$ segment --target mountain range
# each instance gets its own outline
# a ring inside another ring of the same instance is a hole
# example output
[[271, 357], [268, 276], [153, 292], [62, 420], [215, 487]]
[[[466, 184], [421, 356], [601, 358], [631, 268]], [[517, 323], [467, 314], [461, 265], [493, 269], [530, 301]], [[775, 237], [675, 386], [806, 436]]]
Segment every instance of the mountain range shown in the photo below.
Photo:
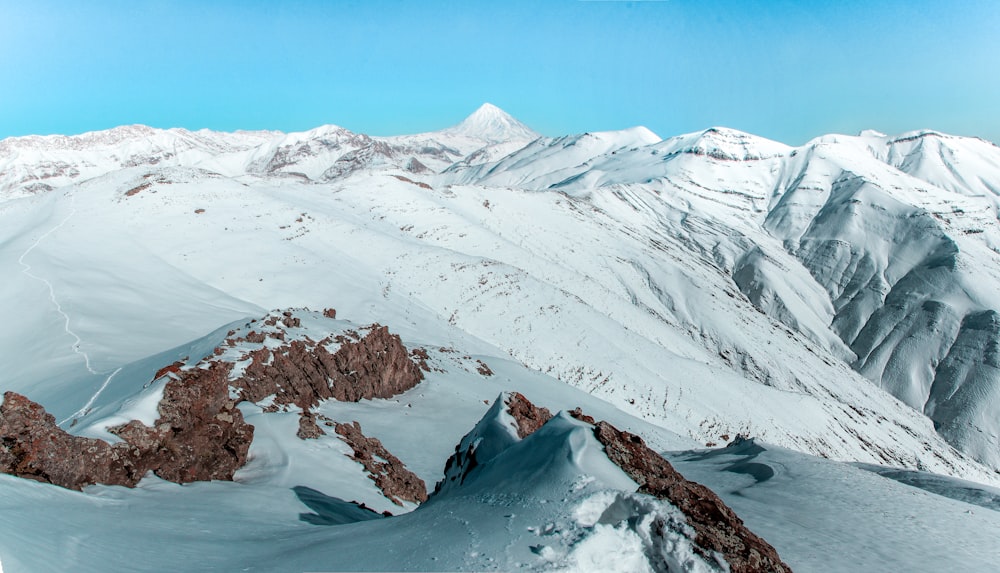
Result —
[[[821, 136], [797, 148], [723, 127], [665, 139], [644, 128], [544, 137], [487, 103], [455, 127], [424, 134], [375, 138], [330, 125], [299, 133], [193, 131], [132, 126], [74, 136], [33, 136], [0, 140], [0, 265], [9, 279], [0, 286], [2, 390], [26, 396], [46, 409], [66, 435], [160, 451], [197, 442], [162, 440], [169, 380], [181, 386], [224, 361], [234, 403], [218, 411], [254, 427], [242, 463], [220, 481], [177, 486], [157, 453], [134, 459], [133, 484], [85, 479], [82, 494], [1, 475], [6, 508], [24, 522], [0, 543], [0, 562], [11, 570], [99, 566], [142, 523], [191, 558], [185, 569], [252, 567], [271, 569], [607, 569], [594, 555], [621, 546], [616, 558], [655, 571], [720, 567], [700, 537], [680, 525], [657, 537], [634, 523], [683, 521], [667, 502], [631, 493], [643, 480], [609, 465], [611, 445], [591, 441], [587, 419], [566, 414], [574, 409], [640, 436], [686, 475], [710, 487], [796, 571], [981, 568], [995, 562], [1000, 480], [1000, 148], [987, 141], [926, 131]], [[301, 374], [263, 374], [241, 387], [261, 352], [262, 369], [293, 353], [285, 342], [330, 355], [377, 322], [426, 355], [421, 383], [384, 396], [279, 399]], [[428, 501], [401, 499], [372, 486], [350, 444], [352, 421], [427, 484]], [[541, 432], [514, 436], [509, 415], [512, 391], [552, 410]], [[493, 454], [455, 475], [444, 463], [476, 442]], [[192, 539], [179, 529], [193, 514], [206, 523], [205, 539]], [[432, 525], [437, 535], [422, 549], [406, 533]], [[39, 535], [63, 510], [72, 517], [54, 534]], [[405, 544], [399, 555], [373, 550], [377, 541]], [[378, 522], [358, 508], [407, 514]], [[141, 548], [131, 548], [115, 568], [144, 559]], [[134, 420], [151, 432], [140, 437], [118, 428]], [[208, 544], [225, 542], [233, 549], [209, 558]], [[877, 505], [890, 524], [856, 508]], [[286, 382], [262, 391], [257, 383], [277, 377]], [[373, 535], [378, 538], [338, 557], [339, 552]], [[146, 568], [157, 571], [171, 562], [155, 557]], [[257, 518], [248, 509], [269, 497]], [[501, 477], [519, 474], [521, 489]], [[919, 512], [927, 522], [902, 522]]]

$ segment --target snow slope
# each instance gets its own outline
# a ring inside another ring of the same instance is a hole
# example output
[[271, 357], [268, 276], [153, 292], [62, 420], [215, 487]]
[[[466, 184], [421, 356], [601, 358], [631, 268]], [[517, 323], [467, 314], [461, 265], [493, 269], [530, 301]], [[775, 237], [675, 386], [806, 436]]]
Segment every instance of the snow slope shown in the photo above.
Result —
[[[643, 128], [553, 139], [537, 138], [500, 160], [475, 166], [469, 158], [506, 135], [516, 144], [534, 135], [494, 107], [484, 106], [456, 128], [413, 136], [373, 138], [330, 126], [299, 134], [275, 135], [244, 153], [239, 176], [199, 167], [152, 164], [122, 169], [104, 159], [106, 173], [60, 190], [0, 203], [6, 236], [0, 257], [17, 279], [6, 286], [5, 305], [31, 299], [34, 313], [9, 310], [19, 328], [52, 334], [16, 352], [11, 388], [39, 387], [40, 399], [63, 393], [63, 379], [80, 390], [60, 415], [75, 412], [124, 362], [161, 351], [244, 314], [285, 306], [337, 306], [357, 317], [421, 329], [438, 323], [453, 337], [514, 358], [706, 444], [743, 431], [791, 448], [843, 459], [888, 463], [987, 479], [937, 438], [929, 422], [860, 378], [847, 365], [925, 415], [950, 442], [991, 467], [998, 468], [1000, 390], [989, 354], [993, 308], [999, 307], [995, 282], [982, 280], [996, 272], [994, 199], [948, 192], [888, 164], [903, 138], [827, 136], [796, 149], [721, 127], [663, 141]], [[59, 139], [50, 146], [109, 152], [90, 141], [133, 141], [111, 133]], [[231, 134], [202, 138], [251, 145], [262, 134]], [[970, 141], [976, 157], [989, 156], [984, 142]], [[5, 140], [5, 149], [24, 147], [21, 140]], [[4, 347], [17, 348], [14, 331]], [[149, 335], [133, 336], [140, 322]]]
[[[329, 126], [297, 134], [160, 130], [136, 126], [79, 136], [17, 138], [0, 141], [0, 298], [7, 327], [0, 332], [0, 389], [27, 393], [75, 431], [94, 429], [93, 420], [135, 415], [151, 402], [134, 398], [139, 379], [179, 358], [206, 352], [233, 323], [278, 307], [332, 308], [359, 324], [386, 323], [409, 343], [436, 350], [445, 372], [401, 403], [325, 404], [322, 413], [336, 420], [357, 420], [430, 484], [441, 477], [445, 458], [501, 390], [519, 390], [554, 410], [577, 407], [641, 434], [663, 451], [726, 444], [738, 434], [754, 436], [783, 462], [815, 473], [786, 504], [800, 503], [810, 495], [873, 494], [888, 482], [886, 502], [908, 507], [911, 492], [868, 472], [804, 455], [927, 471], [1000, 486], [1000, 370], [995, 355], [1000, 326], [1000, 228], [997, 223], [1000, 151], [989, 142], [928, 132], [823, 136], [797, 149], [723, 127], [662, 140], [644, 128], [544, 138], [488, 104], [457, 126], [432, 133], [379, 138]], [[244, 411], [261, 436], [241, 483], [176, 486], [152, 480], [133, 492], [99, 487], [85, 495], [63, 493], [4, 477], [4, 494], [19, 517], [38, 504], [37, 528], [62, 507], [101, 507], [92, 518], [76, 512], [57, 538], [64, 542], [104, 521], [120, 523], [100, 535], [104, 549], [133, 523], [175, 506], [171, 524], [199, 514], [217, 535], [245, 549], [246, 567], [292, 552], [251, 547], [250, 538], [284, 539], [297, 551], [323, 535], [298, 518], [299, 500], [340, 509], [327, 495], [389, 508], [356, 467], [329, 453], [345, 451], [342, 443], [294, 441], [295, 416], [263, 417]], [[24, 564], [49, 553], [67, 561], [105, 558], [106, 549], [68, 551], [14, 533], [0, 560], [12, 570], [11, 547], [32, 547]], [[794, 569], [822, 570], [823, 559], [854, 565], [846, 554], [810, 557], [805, 549], [774, 541]], [[209, 565], [208, 540], [190, 538], [179, 525], [172, 541]], [[446, 568], [487, 568], [490, 563], [454, 553]], [[573, 549], [559, 542], [547, 554], [569, 568]], [[387, 558], [375, 568], [436, 568], [429, 560], [410, 565]], [[921, 511], [949, 513], [957, 507], [933, 498]], [[956, 513], [950, 531], [990, 527], [990, 520], [963, 525]], [[232, 517], [197, 510], [212, 503], [234, 508]], [[487, 362], [497, 376], [479, 381], [475, 360]], [[692, 466], [707, 482], [729, 473]], [[765, 538], [795, 530], [775, 520]], [[273, 494], [259, 518], [249, 510]], [[731, 500], [740, 513], [765, 510]], [[401, 416], [419, 430], [399, 432]], [[446, 420], [437, 413], [457, 398]], [[824, 486], [833, 475], [845, 488]], [[885, 556], [907, 551], [897, 543]], [[457, 538], [476, 538], [460, 527]]]
[[[850, 571], [904, 568], [911, 571], [988, 570], [997, 558], [993, 534], [1000, 522], [998, 511], [913, 488], [865, 470], [750, 441], [715, 450], [689, 450], [693, 442], [626, 414], [598, 399], [512, 361], [437, 348], [427, 342], [430, 369], [420, 385], [392, 399], [323, 403], [317, 412], [336, 421], [356, 421], [431, 485], [445, 477], [443, 462], [466, 433], [478, 443], [481, 462], [459, 486], [447, 488], [420, 507], [392, 505], [368, 480], [344, 443], [331, 433], [312, 441], [296, 438], [296, 409], [266, 413], [254, 403], [240, 406], [256, 430], [249, 463], [232, 482], [199, 482], [180, 486], [148, 475], [135, 489], [94, 485], [79, 493], [0, 474], [0, 501], [6, 518], [0, 526], [0, 560], [8, 571], [76, 570], [81, 571], [242, 570], [251, 571], [370, 570], [721, 571], [692, 550], [690, 531], [674, 506], [634, 492], [635, 483], [606, 458], [589, 428], [563, 414], [524, 440], [518, 439], [504, 410], [494, 402], [501, 391], [520, 390], [554, 411], [576, 407], [643, 436], [654, 447], [677, 452], [669, 455], [684, 475], [710, 485], [736, 509], [749, 526], [773, 542], [794, 571]], [[142, 397], [157, 392], [146, 384], [154, 358], [123, 367], [110, 391], [73, 431], [86, 433], [127, 415], [143, 417]], [[157, 359], [186, 356], [193, 365], [232, 329], [249, 331], [260, 327], [240, 320]], [[286, 331], [292, 338], [325, 338], [331, 330], [357, 327], [345, 321], [325, 321], [316, 313], [298, 310], [301, 326]], [[935, 477], [939, 492], [978, 493], [980, 500], [998, 494], [980, 486]], [[476, 372], [477, 359], [487, 363], [493, 375]], [[356, 504], [397, 514], [387, 519]]]

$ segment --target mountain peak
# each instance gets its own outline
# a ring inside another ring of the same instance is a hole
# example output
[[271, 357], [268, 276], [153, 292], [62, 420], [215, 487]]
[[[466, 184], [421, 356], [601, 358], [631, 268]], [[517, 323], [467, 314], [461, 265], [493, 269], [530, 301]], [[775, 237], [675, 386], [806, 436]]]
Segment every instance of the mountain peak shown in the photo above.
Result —
[[460, 123], [442, 131], [452, 135], [462, 135], [488, 141], [494, 143], [516, 140], [533, 140], [540, 136], [528, 127], [498, 107], [490, 103], [484, 103]]

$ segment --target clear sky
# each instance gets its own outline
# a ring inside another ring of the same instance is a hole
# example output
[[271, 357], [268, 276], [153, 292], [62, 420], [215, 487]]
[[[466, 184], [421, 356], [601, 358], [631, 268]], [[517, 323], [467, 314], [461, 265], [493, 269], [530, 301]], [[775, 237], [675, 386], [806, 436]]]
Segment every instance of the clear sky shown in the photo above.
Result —
[[0, 136], [80, 132], [134, 123], [163, 127], [302, 130], [329, 122], [376, 136], [438, 129], [456, 123], [482, 103], [489, 100], [544, 134], [553, 135], [645, 125], [663, 137], [722, 125], [797, 145], [828, 132], [854, 133], [867, 127], [890, 133], [926, 128], [1000, 141], [1000, 0], [828, 0], [516, 1], [493, 2], [484, 0], [391, 2], [218, 0], [0, 0]]

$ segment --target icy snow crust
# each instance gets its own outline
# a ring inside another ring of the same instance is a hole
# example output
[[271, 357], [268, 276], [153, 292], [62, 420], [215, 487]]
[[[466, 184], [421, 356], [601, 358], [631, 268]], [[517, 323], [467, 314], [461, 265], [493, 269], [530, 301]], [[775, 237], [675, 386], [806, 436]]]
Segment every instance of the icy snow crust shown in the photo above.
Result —
[[[337, 421], [357, 421], [431, 486], [443, 476], [443, 463], [501, 390], [517, 390], [554, 411], [579, 406], [667, 451], [728, 442], [739, 432], [785, 448], [829, 458], [927, 471], [1000, 486], [1000, 376], [994, 351], [1000, 339], [1000, 228], [997, 224], [1000, 151], [989, 142], [928, 132], [823, 136], [797, 149], [724, 128], [662, 140], [644, 128], [553, 138], [525, 132], [498, 110], [486, 109], [461, 129], [378, 139], [331, 126], [297, 134], [188, 132], [135, 126], [72, 137], [17, 138], [0, 141], [0, 308], [7, 323], [0, 333], [1, 387], [39, 400], [70, 432], [105, 437], [107, 425], [129, 417], [150, 421], [158, 387], [151, 374], [180, 359], [192, 367], [234, 329], [276, 307], [333, 308], [357, 326], [380, 322], [430, 353], [439, 370], [398, 400], [323, 404], [318, 412]], [[251, 461], [234, 484], [171, 485], [150, 478], [135, 491], [99, 487], [80, 495], [1, 476], [6, 515], [17, 515], [0, 538], [0, 560], [8, 570], [61, 564], [101, 562], [114, 541], [162, 536], [200, 568], [232, 558], [275, 566], [279, 559], [258, 541], [308, 545], [326, 535], [355, 536], [297, 520], [306, 507], [291, 488], [304, 486], [323, 495], [395, 512], [336, 437], [297, 440], [297, 412], [264, 413], [245, 403], [244, 414], [257, 429]], [[975, 554], [993, 556], [996, 547], [969, 530], [997, 530], [989, 509], [969, 505], [973, 518], [954, 516], [947, 530], [909, 527], [905, 545], [893, 544], [879, 514], [845, 511], [812, 520], [815, 533], [880, 530], [886, 560], [912, 545], [940, 548], [960, 536]], [[904, 509], [921, 491], [856, 468], [790, 453], [788, 467], [823, 467], [820, 479], [802, 478], [800, 498], [768, 498], [778, 508], [857, 490]], [[797, 570], [825, 570], [805, 547], [774, 537], [794, 529], [776, 518], [770, 530], [758, 530], [748, 516], [770, 512], [723, 497]], [[539, 543], [547, 548], [508, 560], [542, 568], [542, 552], [570, 567], [570, 545]], [[453, 561], [387, 568], [488, 568], [455, 552]], [[926, 493], [926, 515], [967, 506]], [[477, 538], [458, 522], [439, 522], [465, 548]], [[844, 571], [866, 557], [846, 549], [828, 555]], [[586, 500], [563, 494], [574, 501], [554, 510], [566, 520]], [[122, 556], [139, 559], [143, 544], [123, 542]], [[388, 528], [394, 520], [372, 520], [344, 528]], [[232, 544], [233, 554], [211, 556], [218, 543]], [[913, 570], [930, 570], [934, 560], [913, 559]], [[191, 532], [188, 519], [203, 523], [211, 535]], [[477, 359], [487, 363], [495, 376], [477, 374]]]

